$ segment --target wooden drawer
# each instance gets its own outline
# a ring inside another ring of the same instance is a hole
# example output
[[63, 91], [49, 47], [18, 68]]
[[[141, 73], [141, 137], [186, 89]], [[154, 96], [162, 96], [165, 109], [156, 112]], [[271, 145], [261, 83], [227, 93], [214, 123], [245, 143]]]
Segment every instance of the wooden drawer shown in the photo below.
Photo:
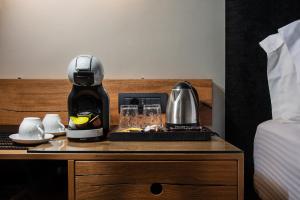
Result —
[[146, 161], [115, 161], [111, 162], [107, 161], [78, 161], [75, 165], [75, 183], [76, 199], [80, 200], [93, 199], [159, 199], [233, 199], [237, 199], [237, 161]]

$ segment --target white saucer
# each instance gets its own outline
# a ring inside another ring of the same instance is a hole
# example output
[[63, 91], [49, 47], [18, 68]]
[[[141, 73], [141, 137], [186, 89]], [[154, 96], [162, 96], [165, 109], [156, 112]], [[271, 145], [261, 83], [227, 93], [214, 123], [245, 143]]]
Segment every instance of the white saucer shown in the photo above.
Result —
[[55, 136], [61, 136], [66, 135], [66, 131], [64, 130], [65, 131], [53, 132], [46, 132], [46, 134], [51, 134]]
[[15, 134], [13, 134], [8, 137], [13, 141], [17, 143], [24, 144], [39, 144], [48, 142], [48, 141], [54, 137], [54, 135], [52, 134], [48, 134], [47, 132], [44, 136], [44, 139], [27, 139], [20, 137], [21, 136], [17, 133]]

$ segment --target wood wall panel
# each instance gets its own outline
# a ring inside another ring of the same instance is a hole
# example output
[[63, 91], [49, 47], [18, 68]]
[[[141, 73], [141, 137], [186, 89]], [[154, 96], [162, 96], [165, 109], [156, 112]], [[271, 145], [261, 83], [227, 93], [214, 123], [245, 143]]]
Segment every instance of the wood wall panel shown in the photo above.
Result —
[[[50, 79], [46, 80], [36, 79], [2, 79], [0, 82], [0, 125], [18, 125], [25, 116], [35, 116], [42, 117], [47, 113], [59, 113], [61, 116], [64, 124], [67, 124], [67, 98], [72, 86], [68, 80], [61, 79], [57, 80]], [[109, 94], [110, 98], [111, 124], [118, 124], [119, 117], [118, 114], [118, 93], [139, 92], [159, 92], [170, 93], [172, 87], [180, 80], [176, 79], [155, 80], [151, 79], [132, 79], [130, 80], [104, 80], [103, 84]], [[203, 103], [200, 111], [201, 115], [201, 120], [204, 125], [211, 125], [212, 87], [212, 81], [208, 79], [192, 79], [194, 80], [189, 80], [198, 91], [200, 99]]]

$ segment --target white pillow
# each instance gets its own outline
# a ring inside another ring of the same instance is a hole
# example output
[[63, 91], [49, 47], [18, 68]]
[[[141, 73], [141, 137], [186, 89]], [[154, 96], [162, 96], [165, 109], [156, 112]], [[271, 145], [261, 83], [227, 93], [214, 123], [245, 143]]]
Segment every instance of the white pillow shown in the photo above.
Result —
[[300, 83], [300, 20], [297, 20], [277, 30], [286, 45], [291, 56], [293, 60], [293, 62], [296, 68], [297, 74], [297, 82]]
[[290, 53], [285, 43], [280, 34], [277, 33], [269, 36], [259, 43], [264, 50], [267, 54], [268, 59], [267, 70], [268, 81], [270, 94], [271, 98], [272, 110], [273, 119], [287, 120], [294, 121], [300, 121], [300, 86], [297, 82], [297, 77], [296, 68], [294, 62]]

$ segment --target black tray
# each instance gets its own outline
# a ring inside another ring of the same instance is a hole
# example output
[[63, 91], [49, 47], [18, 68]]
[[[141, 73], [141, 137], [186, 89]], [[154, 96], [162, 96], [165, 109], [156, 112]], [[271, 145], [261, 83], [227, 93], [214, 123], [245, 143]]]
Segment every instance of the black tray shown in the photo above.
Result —
[[13, 142], [9, 137], [9, 135], [12, 133], [0, 133], [0, 150], [26, 150], [29, 148], [25, 145], [20, 145]]
[[202, 131], [189, 130], [179, 131], [175, 131], [153, 132], [131, 132], [127, 133], [121, 132], [112, 132], [108, 134], [108, 140], [113, 141], [207, 141], [211, 140], [211, 136], [217, 134], [207, 129], [206, 129]]

